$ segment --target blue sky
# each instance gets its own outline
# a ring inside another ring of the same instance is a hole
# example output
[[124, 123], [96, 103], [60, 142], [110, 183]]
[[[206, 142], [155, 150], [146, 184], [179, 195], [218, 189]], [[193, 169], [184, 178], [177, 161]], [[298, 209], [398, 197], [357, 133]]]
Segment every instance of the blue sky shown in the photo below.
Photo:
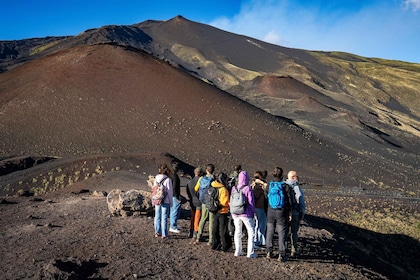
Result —
[[0, 21], [0, 40], [16, 40], [39, 37], [69, 35], [75, 35], [87, 29], [100, 27], [104, 25], [128, 25], [148, 20], [168, 20], [177, 15], [181, 15], [188, 19], [217, 27], [227, 31], [248, 36], [282, 46], [309, 50], [332, 51], [342, 51], [368, 57], [375, 57], [420, 63], [420, 0], [281, 0], [277, 1], [265, 0], [248, 0], [240, 1], [228, 0], [196, 1], [186, 0], [169, 1], [135, 0], [71, 0], [17, 0], [11, 1], [1, 0]]

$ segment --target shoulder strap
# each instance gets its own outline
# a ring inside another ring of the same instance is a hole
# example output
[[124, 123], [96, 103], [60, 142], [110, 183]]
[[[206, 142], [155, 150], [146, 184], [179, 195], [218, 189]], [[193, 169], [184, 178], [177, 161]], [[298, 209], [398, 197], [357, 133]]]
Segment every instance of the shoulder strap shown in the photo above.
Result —
[[169, 178], [167, 177], [164, 178], [157, 184], [160, 185], [167, 179]]

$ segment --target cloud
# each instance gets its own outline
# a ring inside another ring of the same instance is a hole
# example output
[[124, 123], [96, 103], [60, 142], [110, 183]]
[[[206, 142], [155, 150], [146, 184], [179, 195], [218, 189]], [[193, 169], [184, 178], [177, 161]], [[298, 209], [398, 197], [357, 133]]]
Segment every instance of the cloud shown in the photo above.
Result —
[[420, 10], [420, 0], [404, 0], [403, 2], [403, 6], [408, 9], [411, 9], [416, 12], [416, 11]]
[[329, 51], [343, 51], [363, 56], [419, 62], [420, 54], [418, 54], [420, 33], [420, 18], [415, 15], [401, 9], [401, 3], [413, 10], [420, 10], [420, 0], [385, 1], [381, 0], [375, 1], [369, 0], [355, 2], [351, 0], [342, 2], [343, 5], [332, 2], [327, 5], [322, 1], [310, 1], [310, 5], [302, 4], [297, 1], [273, 1], [252, 0], [242, 3], [240, 11], [232, 17], [220, 17], [209, 23], [218, 28], [235, 33], [244, 35], [281, 46], [310, 50]]

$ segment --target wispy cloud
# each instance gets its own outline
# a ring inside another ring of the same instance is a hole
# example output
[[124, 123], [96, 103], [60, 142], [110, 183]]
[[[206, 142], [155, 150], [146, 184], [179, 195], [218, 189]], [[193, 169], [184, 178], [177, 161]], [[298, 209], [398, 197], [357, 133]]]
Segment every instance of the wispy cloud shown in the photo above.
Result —
[[[224, 17], [218, 18], [208, 24], [225, 30], [259, 39], [271, 43], [288, 47], [312, 50], [349, 52], [363, 56], [405, 60], [404, 54], [417, 52], [420, 47], [420, 18], [413, 11], [420, 10], [420, 0], [402, 0], [398, 2], [393, 0], [369, 1], [357, 1], [356, 7], [353, 1], [342, 1], [348, 5], [340, 5], [334, 2], [328, 6], [322, 5], [323, 1], [311, 1], [311, 5], [299, 5], [297, 1], [274, 1], [252, 0], [242, 4], [241, 10], [231, 18]], [[416, 58], [407, 61], [420, 62], [420, 55]], [[402, 3], [406, 9], [410, 8], [410, 12], [401, 8]]]
[[411, 9], [416, 12], [416, 11], [420, 10], [420, 0], [406, 0], [404, 1], [403, 2], [403, 6], [409, 9]]

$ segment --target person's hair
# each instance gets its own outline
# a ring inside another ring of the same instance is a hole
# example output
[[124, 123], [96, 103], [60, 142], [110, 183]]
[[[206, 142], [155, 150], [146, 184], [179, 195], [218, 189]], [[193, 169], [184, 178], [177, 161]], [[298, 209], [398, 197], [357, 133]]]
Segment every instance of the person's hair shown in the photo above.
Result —
[[208, 164], [206, 167], [206, 171], [211, 174], [213, 174], [215, 170], [215, 166], [212, 164]]
[[174, 173], [178, 172], [179, 168], [179, 163], [178, 162], [174, 162], [173, 164], [172, 162], [172, 168]]
[[237, 165], [235, 165], [233, 169], [235, 170], [233, 171], [237, 171], [239, 173], [242, 169], [241, 165], [239, 164]]
[[226, 173], [222, 172], [220, 172], [217, 176], [216, 180], [220, 183], [224, 185], [225, 186], [227, 185], [227, 181], [228, 177]]
[[275, 167], [273, 171], [273, 176], [276, 178], [283, 178], [283, 169], [280, 167]]
[[263, 175], [261, 171], [255, 171], [254, 176], [255, 179], [262, 179], [263, 177]]
[[267, 178], [268, 174], [268, 172], [269, 171], [265, 170], [263, 171], [262, 172], [262, 178], [265, 178], [263, 179]]
[[203, 171], [202, 167], [196, 167], [194, 170], [195, 177], [196, 176], [202, 176], [204, 172]]
[[169, 175], [171, 172], [169, 168], [166, 163], [161, 163], [163, 164], [160, 164], [158, 168], [159, 172], [159, 174], [162, 174]]

